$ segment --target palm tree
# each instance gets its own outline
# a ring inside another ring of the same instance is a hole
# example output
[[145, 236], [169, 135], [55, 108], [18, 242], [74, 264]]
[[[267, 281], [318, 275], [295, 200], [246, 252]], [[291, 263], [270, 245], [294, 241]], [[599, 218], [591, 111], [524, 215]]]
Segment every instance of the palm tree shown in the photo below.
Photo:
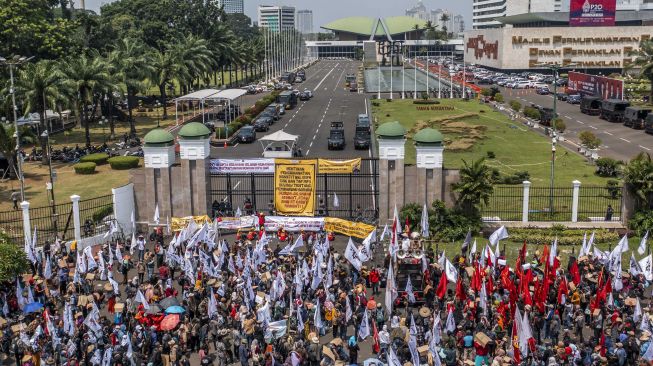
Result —
[[127, 93], [127, 100], [128, 116], [130, 127], [130, 134], [135, 136], [136, 132], [135, 124], [132, 113], [135, 95], [144, 88], [144, 81], [153, 73], [153, 68], [148, 57], [147, 46], [140, 40], [133, 38], [124, 38], [118, 41], [110, 55], [110, 63], [114, 64], [117, 72], [125, 86]]
[[[14, 132], [15, 130], [13, 124], [0, 124], [0, 152], [7, 160], [11, 169], [8, 176], [15, 177], [19, 177], [18, 172], [16, 156], [16, 140], [14, 136]], [[32, 130], [28, 127], [21, 127], [19, 128], [21, 140], [21, 145], [24, 143], [30, 143], [35, 141], [35, 137]]]
[[651, 87], [650, 90], [649, 103], [653, 104], [653, 40], [644, 40], [640, 42], [639, 50], [632, 51], [630, 54], [636, 56], [632, 63], [629, 67], [639, 67], [639, 74], [640, 78], [644, 77], [648, 79]]
[[450, 19], [449, 15], [445, 13], [443, 13], [440, 18], [440, 20], [442, 23], [442, 33], [443, 37], [442, 38], [443, 40], [447, 40], [448, 38], [448, 32], [446, 24]]
[[107, 90], [117, 88], [111, 85], [111, 78], [109, 72], [109, 67], [107, 61], [96, 52], [89, 55], [82, 55], [72, 57], [62, 62], [57, 72], [62, 84], [67, 89], [69, 96], [74, 102], [77, 115], [79, 116], [81, 125], [85, 128], [85, 138], [87, 147], [91, 145], [90, 136], [90, 121], [95, 114], [101, 93]]
[[[24, 112], [36, 111], [40, 117], [40, 126], [39, 131], [44, 131], [48, 129], [46, 117], [46, 111], [50, 105], [54, 111], [56, 100], [60, 98], [61, 90], [61, 86], [56, 74], [56, 63], [48, 60], [44, 60], [36, 63], [27, 63], [24, 68], [20, 69], [17, 80], [16, 89], [18, 96], [24, 103]], [[46, 143], [46, 138], [40, 138], [41, 146], [43, 152], [42, 157], [43, 165], [48, 162]]]
[[166, 106], [167, 100], [166, 88], [171, 85], [174, 79], [180, 77], [180, 71], [183, 66], [177, 52], [173, 52], [169, 44], [165, 51], [158, 50], [154, 52], [151, 58], [154, 71], [150, 77], [151, 81], [158, 86], [161, 98], [161, 103], [163, 106], [163, 120], [167, 119], [167, 110]]
[[637, 198], [637, 204], [640, 209], [649, 209], [653, 208], [653, 161], [650, 155], [642, 152], [630, 161], [625, 167], [623, 173], [624, 180]]
[[463, 167], [460, 171], [460, 182], [453, 184], [454, 191], [458, 193], [456, 205], [466, 214], [478, 216], [479, 210], [481, 204], [488, 205], [491, 196], [493, 192], [492, 177], [490, 168], [484, 162], [484, 158], [475, 161], [470, 164], [463, 160]]

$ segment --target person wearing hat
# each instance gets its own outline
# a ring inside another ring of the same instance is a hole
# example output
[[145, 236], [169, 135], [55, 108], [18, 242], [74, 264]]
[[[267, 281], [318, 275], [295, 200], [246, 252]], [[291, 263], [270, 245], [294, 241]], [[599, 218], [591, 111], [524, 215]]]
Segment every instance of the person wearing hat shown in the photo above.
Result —
[[136, 245], [138, 252], [138, 258], [139, 262], [144, 260], [145, 248], [145, 240], [143, 235], [139, 234], [137, 239], [136, 241]]
[[313, 335], [310, 339], [310, 343], [307, 350], [308, 356], [308, 366], [318, 366], [322, 358], [322, 354], [319, 339], [317, 335]]
[[369, 270], [368, 279], [372, 287], [372, 291], [373, 295], [377, 295], [379, 294], [379, 290], [380, 276], [378, 269], [374, 266], [370, 272]]

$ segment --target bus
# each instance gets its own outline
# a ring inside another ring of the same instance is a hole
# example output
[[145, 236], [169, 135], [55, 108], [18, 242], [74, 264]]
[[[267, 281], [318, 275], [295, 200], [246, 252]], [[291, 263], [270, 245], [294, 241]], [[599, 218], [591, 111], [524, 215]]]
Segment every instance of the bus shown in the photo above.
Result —
[[284, 91], [277, 96], [277, 98], [276, 102], [279, 103], [283, 104], [286, 110], [293, 109], [297, 104], [297, 95], [291, 91]]

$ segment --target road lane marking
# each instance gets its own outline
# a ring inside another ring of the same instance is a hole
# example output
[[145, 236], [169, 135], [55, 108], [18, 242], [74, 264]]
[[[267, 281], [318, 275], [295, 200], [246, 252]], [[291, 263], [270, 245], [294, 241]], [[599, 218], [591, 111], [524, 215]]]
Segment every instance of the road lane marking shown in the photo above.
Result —
[[643, 146], [641, 145], [639, 145], [639, 147], [648, 151], [651, 151], [651, 149]]
[[623, 138], [621, 138], [619, 139], [625, 142], [629, 143], [632, 142], [628, 140]]
[[[325, 76], [318, 84], [316, 87], [317, 90], [326, 79], [333, 71], [337, 65], [337, 63]], [[326, 91], [326, 88], [325, 89]]]
[[581, 124], [585, 124], [585, 123], [579, 120], [577, 120], [575, 121]]
[[613, 134], [609, 132], [605, 131], [604, 133], [612, 136]]
[[595, 130], [597, 130], [597, 127], [592, 126], [588, 126], [591, 128]]
[[566, 118], [571, 120], [572, 118], [569, 116], [563, 116]]

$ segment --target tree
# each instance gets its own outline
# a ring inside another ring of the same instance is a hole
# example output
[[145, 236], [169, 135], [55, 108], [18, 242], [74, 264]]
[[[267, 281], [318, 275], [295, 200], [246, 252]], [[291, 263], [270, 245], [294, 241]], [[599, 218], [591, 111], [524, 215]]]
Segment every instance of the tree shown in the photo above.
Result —
[[62, 62], [57, 72], [62, 84], [66, 89], [67, 94], [74, 102], [76, 113], [79, 116], [81, 125], [85, 128], [85, 135], [86, 145], [90, 147], [90, 123], [96, 112], [100, 96], [103, 91], [116, 87], [111, 85], [111, 78], [109, 74], [109, 67], [106, 61], [97, 52], [93, 52], [90, 56], [84, 54], [72, 57]]
[[653, 208], [653, 162], [650, 155], [642, 152], [630, 161], [623, 169], [623, 176], [624, 180], [628, 185], [630, 190], [637, 197], [637, 205], [640, 210], [649, 210]]
[[620, 168], [623, 164], [623, 162], [607, 157], [603, 157], [596, 160], [596, 174], [603, 177], [617, 177], [620, 171]]
[[491, 169], [486, 165], [484, 159], [482, 158], [469, 164], [466, 160], [463, 160], [463, 166], [460, 172], [460, 181], [453, 184], [453, 189], [458, 195], [456, 204], [464, 214], [476, 216], [479, 214], [481, 204], [488, 205], [491, 196], [493, 192], [492, 177]]
[[29, 269], [29, 265], [27, 257], [22, 247], [12, 242], [6, 232], [4, 230], [0, 232], [0, 282], [11, 281], [15, 279], [15, 277], [24, 273]]
[[135, 136], [136, 132], [135, 123], [132, 112], [135, 102], [135, 94], [144, 88], [144, 80], [153, 74], [153, 69], [146, 46], [139, 40], [134, 38], [124, 38], [118, 41], [110, 55], [110, 61], [126, 88], [127, 94], [127, 100], [128, 118], [130, 126], [130, 134]]
[[[14, 128], [12, 124], [0, 124], [0, 153], [6, 158], [9, 163], [11, 170], [9, 173], [11, 177], [19, 177], [16, 156], [16, 140], [14, 137]], [[31, 129], [27, 127], [19, 128], [22, 143], [23, 142], [27, 142], [34, 141], [34, 136]]]
[[[56, 100], [60, 99], [61, 87], [60, 82], [56, 74], [56, 63], [48, 60], [44, 60], [34, 63], [29, 63], [20, 69], [16, 82], [16, 90], [18, 97], [23, 103], [23, 109], [26, 114], [32, 111], [38, 112], [40, 119], [40, 132], [45, 131], [48, 127], [46, 117], [46, 110], [50, 108], [55, 111]], [[41, 146], [43, 152], [42, 157], [43, 165], [48, 162], [48, 152], [45, 138], [40, 138]]]
[[442, 23], [442, 39], [446, 41], [448, 38], [448, 30], [446, 25], [449, 20], [450, 20], [450, 16], [446, 13], [442, 13], [440, 20]]
[[589, 149], [594, 149], [598, 148], [601, 144], [602, 142], [595, 134], [590, 131], [582, 131], [579, 135], [579, 139], [582, 145]]
[[639, 70], [639, 74], [641, 78], [647, 78], [651, 86], [650, 90], [650, 94], [649, 103], [653, 104], [653, 40], [648, 39], [640, 42], [639, 50], [633, 51], [630, 54], [636, 56], [632, 63], [629, 67], [637, 67]]

